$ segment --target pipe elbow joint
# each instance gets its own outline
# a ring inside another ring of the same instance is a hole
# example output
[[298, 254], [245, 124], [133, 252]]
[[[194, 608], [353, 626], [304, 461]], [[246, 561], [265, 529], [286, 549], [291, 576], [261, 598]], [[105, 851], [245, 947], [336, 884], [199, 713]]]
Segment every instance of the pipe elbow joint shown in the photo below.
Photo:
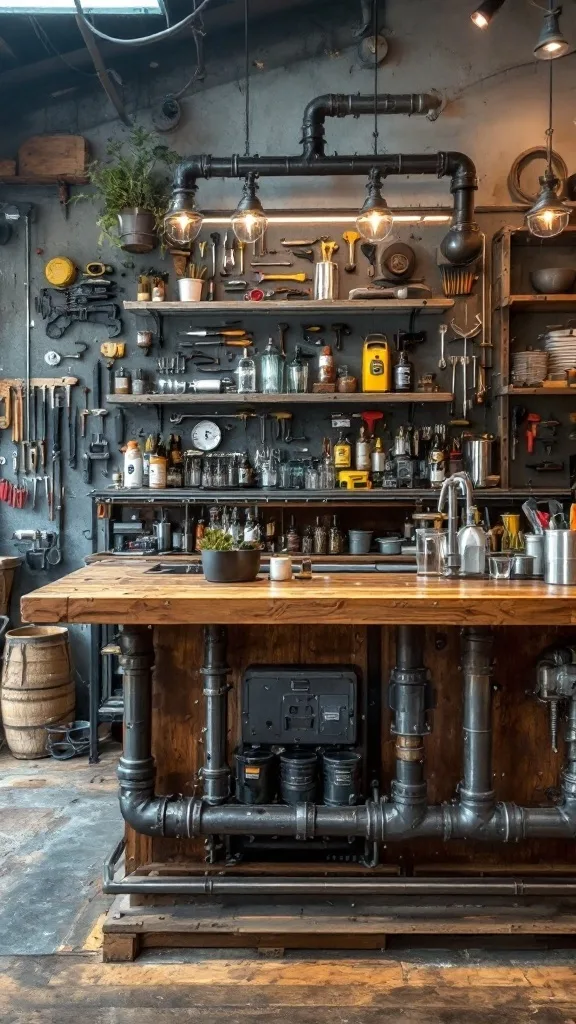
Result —
[[168, 798], [155, 796], [153, 791], [133, 790], [121, 786], [119, 796], [120, 811], [125, 822], [138, 833], [152, 837], [165, 835], [165, 814]]

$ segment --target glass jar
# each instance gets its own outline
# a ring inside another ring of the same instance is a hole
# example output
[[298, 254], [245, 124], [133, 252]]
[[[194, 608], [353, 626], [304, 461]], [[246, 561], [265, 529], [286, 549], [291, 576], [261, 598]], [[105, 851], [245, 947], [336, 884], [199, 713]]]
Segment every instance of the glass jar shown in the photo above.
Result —
[[264, 489], [272, 489], [278, 487], [278, 462], [274, 455], [271, 455], [267, 458], [261, 460], [259, 468], [260, 486]]
[[290, 473], [291, 489], [304, 489], [305, 485], [305, 471], [304, 462], [297, 460], [290, 462]]
[[227, 484], [227, 479], [225, 457], [221, 456], [216, 456], [213, 474], [213, 487], [217, 489], [225, 489]]
[[336, 485], [336, 479], [335, 468], [329, 456], [321, 461], [319, 473], [319, 485], [320, 489], [327, 490], [335, 489]]
[[306, 464], [305, 475], [305, 486], [306, 490], [314, 490], [319, 488], [319, 476], [317, 468], [313, 463]]
[[291, 466], [289, 462], [284, 462], [280, 464], [279, 475], [281, 489], [287, 490], [291, 489]]
[[239, 475], [238, 471], [239, 465], [239, 456], [236, 454], [232, 454], [226, 457], [226, 486], [229, 488], [237, 488], [239, 485]]
[[447, 535], [445, 531], [427, 528], [420, 528], [415, 530], [416, 536], [416, 553], [417, 575], [430, 576], [439, 576], [443, 574], [445, 560]]
[[282, 361], [280, 355], [274, 347], [271, 337], [261, 357], [261, 391], [265, 394], [273, 394], [281, 392], [282, 382]]
[[213, 487], [213, 458], [209, 455], [204, 455], [202, 463], [202, 469], [201, 486], [208, 489]]
[[307, 360], [303, 359], [301, 355], [301, 346], [296, 346], [294, 359], [287, 365], [287, 393], [306, 393], [308, 390], [308, 375], [309, 369]]

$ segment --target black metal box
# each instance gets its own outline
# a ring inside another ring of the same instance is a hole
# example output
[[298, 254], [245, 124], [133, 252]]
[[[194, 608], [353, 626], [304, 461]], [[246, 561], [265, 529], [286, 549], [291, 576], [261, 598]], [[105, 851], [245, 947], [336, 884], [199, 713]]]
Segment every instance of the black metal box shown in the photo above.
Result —
[[254, 665], [247, 668], [242, 681], [242, 739], [245, 744], [353, 745], [356, 741], [357, 729], [358, 678], [356, 669], [352, 666]]

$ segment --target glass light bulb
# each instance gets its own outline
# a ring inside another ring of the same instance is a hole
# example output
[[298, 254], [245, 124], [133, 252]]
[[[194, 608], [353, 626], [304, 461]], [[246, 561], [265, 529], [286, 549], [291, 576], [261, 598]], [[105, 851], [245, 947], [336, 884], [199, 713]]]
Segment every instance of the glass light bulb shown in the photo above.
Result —
[[569, 209], [550, 208], [545, 208], [533, 213], [529, 212], [526, 216], [527, 226], [533, 235], [544, 238], [553, 237], [561, 233], [568, 225], [570, 217], [570, 213]]
[[379, 242], [384, 240], [391, 233], [393, 226], [393, 215], [387, 207], [383, 207], [360, 212], [356, 220], [356, 227], [358, 231], [365, 240], [372, 242]]
[[479, 28], [484, 29], [489, 26], [489, 21], [481, 11], [475, 11], [471, 16], [472, 22]]
[[194, 241], [202, 228], [203, 216], [199, 211], [190, 209], [191, 210], [168, 213], [164, 219], [164, 231], [169, 241], [178, 246], [187, 246]]
[[231, 223], [235, 234], [239, 241], [246, 243], [253, 243], [263, 236], [265, 230], [267, 225], [267, 218], [263, 211], [256, 209], [250, 210], [236, 211], [231, 218]]

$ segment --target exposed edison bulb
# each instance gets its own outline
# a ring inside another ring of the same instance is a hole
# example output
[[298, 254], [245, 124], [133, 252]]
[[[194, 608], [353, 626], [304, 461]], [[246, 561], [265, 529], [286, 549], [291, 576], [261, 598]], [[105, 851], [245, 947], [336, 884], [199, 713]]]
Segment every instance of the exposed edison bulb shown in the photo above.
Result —
[[230, 220], [235, 234], [239, 241], [246, 243], [253, 243], [263, 236], [265, 230], [267, 225], [267, 219], [263, 211], [254, 210], [236, 211]]
[[384, 240], [389, 235], [392, 230], [393, 224], [393, 215], [387, 207], [377, 209], [373, 209], [369, 211], [360, 213], [356, 220], [356, 227], [358, 231], [365, 240], [373, 242], [379, 242]]
[[570, 217], [570, 211], [565, 208], [562, 210], [545, 208], [537, 212], [529, 212], [526, 217], [527, 225], [531, 233], [536, 236], [544, 238], [553, 237], [561, 233], [568, 225]]
[[253, 243], [263, 236], [267, 225], [267, 218], [257, 194], [256, 175], [252, 172], [247, 175], [244, 183], [242, 195], [237, 208], [231, 218], [232, 227], [238, 240], [244, 243]]
[[482, 12], [479, 10], [474, 12], [471, 16], [471, 21], [479, 28], [484, 29], [489, 26], [489, 21]]
[[203, 221], [203, 216], [199, 211], [193, 208], [169, 211], [164, 218], [164, 231], [166, 236], [170, 242], [177, 246], [186, 247], [190, 245], [195, 239], [201, 230]]

